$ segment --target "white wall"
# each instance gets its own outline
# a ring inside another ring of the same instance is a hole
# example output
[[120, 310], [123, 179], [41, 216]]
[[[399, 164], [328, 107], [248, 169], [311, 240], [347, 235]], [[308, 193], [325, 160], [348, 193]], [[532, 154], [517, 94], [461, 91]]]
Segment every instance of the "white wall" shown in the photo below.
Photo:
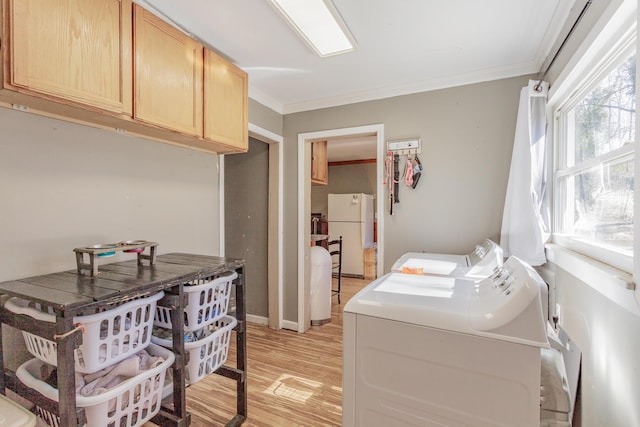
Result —
[[[550, 265], [556, 272], [557, 301], [562, 308], [561, 321], [563, 327], [582, 352], [581, 397], [580, 423], [577, 427], [621, 427], [640, 426], [640, 339], [640, 319], [636, 313], [631, 313], [583, 282], [556, 266]], [[625, 291], [633, 302], [633, 291]]]
[[[142, 239], [159, 242], [159, 253], [178, 251], [217, 255], [219, 251], [219, 217], [218, 156], [154, 141], [150, 141], [0, 107], [0, 264], [0, 281], [75, 268], [75, 257], [72, 251], [75, 247], [133, 239]], [[119, 254], [108, 262], [132, 258], [127, 254]]]

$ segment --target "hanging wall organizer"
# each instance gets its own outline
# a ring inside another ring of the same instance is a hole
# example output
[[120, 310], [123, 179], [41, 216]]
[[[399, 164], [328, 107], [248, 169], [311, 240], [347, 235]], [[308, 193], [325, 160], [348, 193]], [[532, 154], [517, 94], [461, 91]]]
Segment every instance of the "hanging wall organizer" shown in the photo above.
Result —
[[397, 140], [391, 141], [387, 141], [387, 150], [399, 155], [413, 155], [421, 153], [421, 138], [413, 138], [411, 139]]
[[[399, 188], [400, 178], [399, 169], [400, 155], [408, 156], [404, 175], [409, 174], [410, 176], [404, 180], [408, 187], [415, 189], [422, 169], [420, 162], [417, 155], [421, 153], [421, 138], [410, 139], [387, 141], [387, 153], [385, 161], [385, 177], [384, 184], [389, 184], [389, 211], [390, 215], [394, 215], [394, 204], [399, 203]], [[416, 168], [414, 171], [411, 157], [412, 155], [416, 164]]]

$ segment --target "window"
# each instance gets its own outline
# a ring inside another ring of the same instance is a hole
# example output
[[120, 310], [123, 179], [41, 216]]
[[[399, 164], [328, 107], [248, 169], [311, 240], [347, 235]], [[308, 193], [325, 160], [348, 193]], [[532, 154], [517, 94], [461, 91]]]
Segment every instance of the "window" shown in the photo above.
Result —
[[555, 214], [554, 239], [560, 244], [602, 260], [614, 266], [631, 272], [633, 267], [634, 211], [634, 163], [636, 91], [636, 59], [634, 38], [630, 38], [577, 82], [571, 96], [555, 111], [557, 156], [555, 179]]

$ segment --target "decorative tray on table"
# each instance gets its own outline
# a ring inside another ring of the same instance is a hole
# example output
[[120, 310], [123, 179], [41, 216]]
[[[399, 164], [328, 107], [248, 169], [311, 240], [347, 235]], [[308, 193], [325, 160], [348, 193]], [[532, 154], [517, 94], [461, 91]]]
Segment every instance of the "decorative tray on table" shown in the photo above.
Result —
[[[154, 265], [156, 258], [156, 249], [159, 243], [142, 240], [127, 240], [117, 243], [99, 244], [83, 247], [73, 249], [76, 255], [77, 266], [77, 270], [80, 275], [84, 271], [88, 271], [90, 276], [96, 276], [98, 273], [98, 264], [97, 259], [102, 258], [107, 258], [115, 255], [116, 252], [137, 253], [138, 264], [142, 264], [144, 260], [148, 260], [150, 265]], [[88, 262], [85, 262], [85, 253], [88, 257]], [[149, 254], [144, 253], [147, 248], [149, 248]]]

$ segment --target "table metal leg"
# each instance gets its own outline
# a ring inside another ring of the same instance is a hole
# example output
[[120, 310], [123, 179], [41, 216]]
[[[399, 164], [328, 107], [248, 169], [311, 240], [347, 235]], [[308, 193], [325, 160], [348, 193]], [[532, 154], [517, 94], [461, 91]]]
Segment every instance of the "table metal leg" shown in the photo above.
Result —
[[237, 381], [237, 413], [245, 418], [247, 415], [247, 388], [246, 371], [247, 363], [246, 340], [246, 303], [245, 280], [245, 271], [244, 266], [237, 269], [238, 276], [236, 290], [236, 316], [239, 326], [236, 335], [237, 369], [244, 374]]

